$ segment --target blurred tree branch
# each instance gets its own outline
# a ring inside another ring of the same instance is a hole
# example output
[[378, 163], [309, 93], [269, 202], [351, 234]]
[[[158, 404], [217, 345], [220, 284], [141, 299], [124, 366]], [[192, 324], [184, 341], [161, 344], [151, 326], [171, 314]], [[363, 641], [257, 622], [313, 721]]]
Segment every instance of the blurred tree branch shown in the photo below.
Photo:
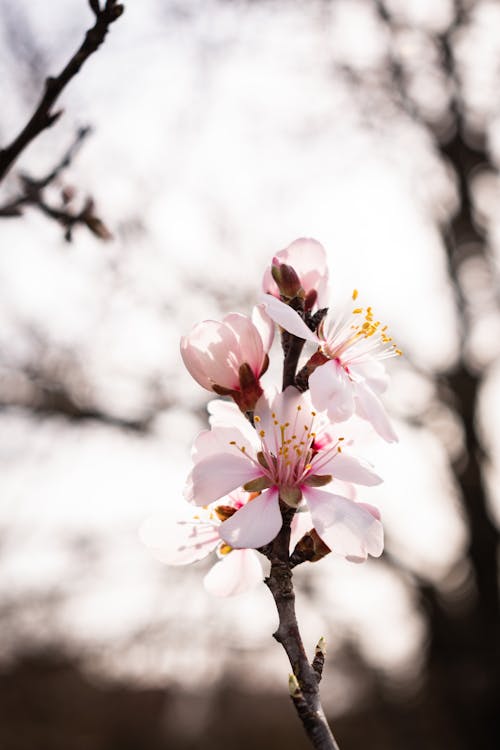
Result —
[[[458, 721], [466, 746], [489, 747], [489, 737], [499, 737], [496, 704], [500, 687], [500, 611], [498, 558], [500, 533], [489, 513], [485, 476], [485, 453], [478, 430], [476, 413], [483, 376], [468, 360], [467, 346], [471, 333], [471, 322], [463, 281], [463, 262], [473, 255], [480, 258], [494, 275], [488, 252], [488, 233], [476, 220], [471, 178], [480, 168], [497, 171], [488, 148], [486, 125], [471, 125], [467, 119], [467, 107], [455, 52], [455, 39], [468, 23], [474, 6], [455, 0], [453, 19], [447, 29], [435, 36], [442, 71], [448, 83], [450, 94], [447, 127], [440, 131], [421, 113], [409, 95], [403, 62], [398, 57], [397, 44], [392, 43], [388, 65], [391, 87], [403, 111], [433, 136], [436, 149], [444, 163], [450, 166], [456, 179], [459, 200], [457, 209], [440, 230], [448, 259], [448, 270], [455, 296], [459, 322], [460, 350], [458, 361], [439, 378], [462, 424], [465, 442], [464, 455], [451, 466], [459, 489], [458, 495], [467, 524], [469, 538], [467, 558], [470, 573], [467, 608], [450, 609], [441, 595], [439, 585], [415, 579], [415, 585], [426, 613], [429, 630], [426, 692], [439, 704], [450, 725]], [[382, 0], [374, 0], [374, 6], [391, 39], [395, 40], [399, 25]]]
[[[106, 38], [109, 28], [123, 13], [125, 7], [116, 0], [107, 0], [101, 8], [99, 0], [89, 0], [89, 4], [95, 16], [95, 23], [87, 32], [81, 45], [58, 75], [46, 78], [44, 90], [36, 108], [28, 122], [10, 144], [0, 150], [0, 183], [4, 180], [11, 167], [26, 147], [42, 132], [53, 125], [62, 114], [63, 110], [54, 110], [54, 105], [66, 86], [79, 71], [88, 58], [97, 51]], [[25, 206], [35, 206], [44, 214], [64, 227], [66, 240], [71, 241], [73, 228], [80, 224], [87, 226], [91, 232], [101, 239], [111, 239], [111, 234], [103, 222], [95, 213], [93, 199], [87, 198], [82, 209], [78, 211], [72, 210], [70, 205], [74, 191], [62, 190], [60, 206], [54, 206], [48, 203], [44, 195], [44, 190], [60, 176], [61, 172], [69, 166], [75, 154], [90, 131], [89, 127], [78, 130], [75, 141], [54, 168], [44, 178], [36, 179], [26, 174], [20, 174], [21, 192], [0, 207], [0, 218], [21, 216]]]
[[111, 24], [122, 15], [124, 7], [115, 0], [106, 0], [105, 5], [101, 8], [98, 0], [89, 0], [89, 4], [96, 18], [95, 24], [87, 32], [83, 42], [57, 77], [47, 77], [45, 83], [45, 89], [39, 102], [33, 114], [28, 122], [9, 145], [0, 150], [0, 182], [2, 181], [13, 164], [22, 152], [41, 132], [54, 124], [62, 114], [63, 110], [53, 111], [55, 103], [66, 86], [79, 71], [88, 58], [100, 47], [104, 40]]
[[45, 196], [45, 189], [53, 184], [64, 170], [69, 167], [84, 141], [91, 131], [90, 127], [83, 127], [78, 130], [74, 141], [61, 159], [45, 177], [35, 178], [23, 173], [19, 175], [21, 186], [19, 194], [0, 206], [0, 218], [18, 217], [23, 215], [24, 208], [31, 206], [38, 208], [42, 213], [59, 223], [65, 228], [65, 240], [71, 241], [74, 227], [78, 225], [85, 225], [94, 234], [101, 239], [107, 240], [113, 237], [104, 223], [95, 213], [94, 202], [91, 198], [87, 198], [81, 210], [74, 210], [71, 205], [76, 192], [71, 188], [65, 187], [61, 188], [60, 205], [55, 206], [48, 202]]

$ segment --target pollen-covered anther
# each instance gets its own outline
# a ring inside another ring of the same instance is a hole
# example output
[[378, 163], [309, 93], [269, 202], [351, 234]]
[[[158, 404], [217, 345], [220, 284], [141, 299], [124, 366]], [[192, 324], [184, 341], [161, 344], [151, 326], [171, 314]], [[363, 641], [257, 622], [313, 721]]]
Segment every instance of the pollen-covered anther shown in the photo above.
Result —
[[228, 554], [232, 551], [233, 548], [228, 544], [224, 543], [219, 547], [218, 551], [220, 555], [224, 556]]

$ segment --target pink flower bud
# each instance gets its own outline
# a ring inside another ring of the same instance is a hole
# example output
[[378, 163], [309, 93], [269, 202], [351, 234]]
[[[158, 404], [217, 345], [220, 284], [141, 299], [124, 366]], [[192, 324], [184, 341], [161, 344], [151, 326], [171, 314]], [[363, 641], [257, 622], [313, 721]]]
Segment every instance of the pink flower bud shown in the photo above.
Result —
[[[256, 307], [253, 312], [252, 319], [242, 314], [232, 313], [226, 316], [221, 322], [208, 320], [195, 325], [189, 334], [181, 338], [181, 355], [185, 365], [192, 376], [202, 387], [215, 392], [231, 395], [246, 406], [252, 395], [254, 404], [262, 392], [257, 382], [269, 364], [267, 353], [272, 343], [274, 326], [261, 307]], [[247, 395], [242, 400], [242, 394]]]
[[[273, 257], [271, 265], [266, 269], [263, 279], [263, 288], [264, 292], [279, 298], [280, 293], [287, 297], [294, 297], [301, 288], [308, 303], [307, 309], [311, 309], [314, 302], [320, 307], [327, 306], [327, 297], [328, 273], [325, 250], [321, 244], [314, 239], [300, 238]], [[283, 278], [289, 271], [294, 273], [290, 278]]]

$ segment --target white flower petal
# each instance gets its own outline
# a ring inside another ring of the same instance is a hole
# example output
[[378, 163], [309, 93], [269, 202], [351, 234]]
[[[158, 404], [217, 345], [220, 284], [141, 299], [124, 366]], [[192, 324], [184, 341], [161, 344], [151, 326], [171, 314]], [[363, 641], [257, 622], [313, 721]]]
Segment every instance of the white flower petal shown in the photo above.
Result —
[[312, 341], [318, 344], [320, 343], [318, 336], [309, 329], [300, 317], [297, 312], [280, 300], [271, 295], [264, 295], [263, 299], [263, 303], [267, 313], [275, 322], [287, 331], [301, 339]]
[[[367, 486], [374, 486], [379, 484], [383, 481], [380, 476], [376, 474], [368, 463], [354, 456], [348, 454], [344, 452], [340, 453], [336, 452], [332, 456], [330, 460], [325, 463], [321, 463], [321, 474], [331, 474], [334, 479], [339, 479], [344, 481]], [[321, 455], [317, 454], [315, 458], [321, 460]], [[312, 465], [312, 473], [314, 473], [314, 459]]]
[[358, 561], [364, 560], [370, 554], [376, 557], [380, 556], [383, 550], [383, 528], [381, 522], [362, 504], [356, 503], [341, 496], [332, 494], [318, 489], [307, 488], [304, 493], [312, 518], [317, 533], [333, 552], [347, 558], [354, 558]]
[[388, 442], [397, 442], [398, 438], [390, 422], [383, 405], [377, 395], [363, 382], [353, 383], [356, 401], [356, 410], [359, 415], [370, 422], [379, 435]]
[[239, 551], [235, 549], [214, 565], [204, 578], [204, 585], [207, 591], [213, 595], [220, 597], [233, 596], [249, 590], [262, 581], [263, 577], [263, 570], [257, 553], [253, 550], [244, 549]]
[[139, 529], [139, 536], [141, 540], [161, 562], [171, 565], [185, 565], [201, 559], [214, 550], [220, 541], [218, 530], [219, 525], [201, 520], [197, 522], [192, 513], [181, 519], [169, 516], [150, 517], [143, 522]]
[[309, 384], [312, 402], [319, 411], [327, 411], [329, 417], [332, 421], [339, 422], [349, 419], [354, 414], [354, 396], [351, 382], [341, 366], [332, 360], [316, 368], [309, 378]]
[[282, 525], [282, 518], [279, 506], [278, 491], [274, 487], [249, 502], [221, 525], [220, 530], [220, 537], [234, 548], [258, 548], [272, 541], [278, 533]]
[[[260, 450], [260, 442], [255, 430], [234, 402], [224, 401], [220, 399], [216, 399], [211, 401], [207, 404], [207, 408], [210, 415], [209, 420], [212, 429], [222, 427], [230, 427], [238, 432], [238, 437], [234, 438], [239, 444], [252, 445], [255, 451]], [[238, 442], [242, 439], [242, 443]]]
[[349, 365], [350, 372], [352, 373], [355, 380], [364, 379], [371, 390], [378, 394], [382, 394], [387, 388], [389, 381], [389, 376], [384, 365], [379, 361], [374, 358], [370, 358], [361, 362]]
[[262, 475], [262, 471], [247, 458], [242, 455], [215, 454], [204, 458], [194, 466], [188, 478], [185, 491], [185, 499], [197, 505], [203, 506], [215, 501], [232, 491], [242, 486], [247, 482]]

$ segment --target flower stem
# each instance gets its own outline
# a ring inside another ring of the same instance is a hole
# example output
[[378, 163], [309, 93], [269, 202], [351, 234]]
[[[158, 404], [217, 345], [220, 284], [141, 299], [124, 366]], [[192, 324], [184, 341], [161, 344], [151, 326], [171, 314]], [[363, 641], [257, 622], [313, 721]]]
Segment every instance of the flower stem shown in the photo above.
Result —
[[283, 330], [282, 335], [282, 347], [284, 352], [283, 375], [282, 390], [284, 390], [290, 385], [295, 385], [296, 372], [299, 358], [306, 341], [297, 337]]
[[307, 657], [300, 633], [295, 610], [295, 598], [289, 554], [290, 532], [290, 525], [295, 509], [282, 507], [283, 527], [275, 539], [264, 551], [271, 563], [270, 575], [265, 581], [274, 598], [279, 616], [279, 626], [273, 636], [283, 647], [289, 659], [296, 681], [297, 688], [291, 691], [291, 699], [312, 745], [316, 750], [339, 750], [328, 724], [320, 702], [319, 685], [321, 673], [314, 669]]

